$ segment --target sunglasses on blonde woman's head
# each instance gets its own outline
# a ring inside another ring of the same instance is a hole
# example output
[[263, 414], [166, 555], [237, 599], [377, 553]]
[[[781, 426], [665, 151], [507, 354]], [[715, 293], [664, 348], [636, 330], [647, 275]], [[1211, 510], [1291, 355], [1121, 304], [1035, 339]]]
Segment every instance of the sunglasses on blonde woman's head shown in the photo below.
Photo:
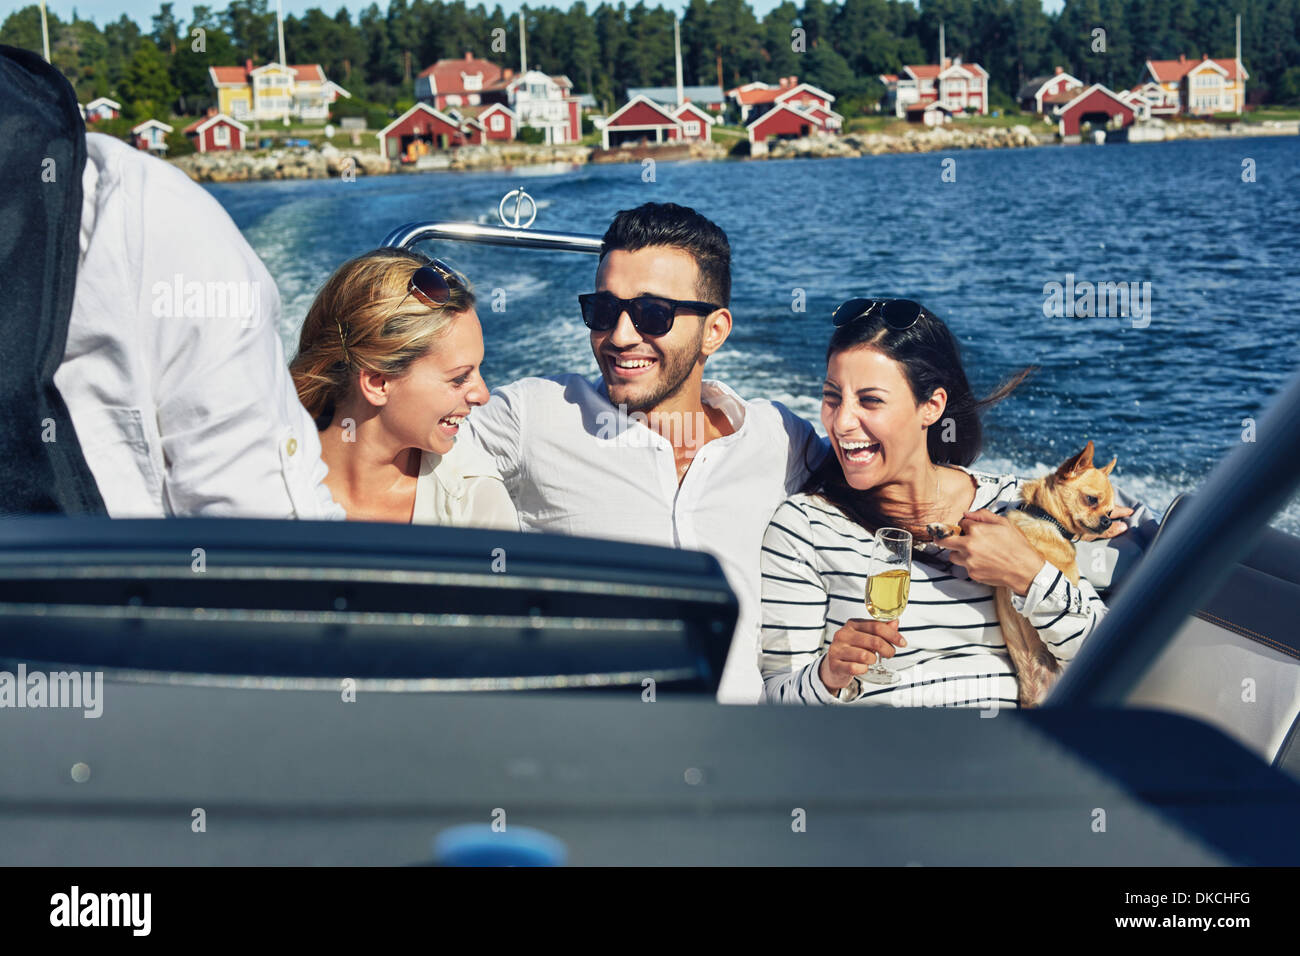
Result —
[[[430, 308], [436, 308], [450, 301], [452, 283], [465, 287], [465, 281], [458, 273], [440, 259], [430, 259], [428, 265], [417, 268], [408, 282], [407, 293], [389, 318], [398, 314], [408, 298], [412, 296]], [[347, 342], [351, 335], [351, 325], [336, 319], [344, 362], [351, 365]]]
[[431, 259], [429, 265], [422, 266], [413, 273], [408, 283], [407, 297], [414, 295], [418, 300], [431, 307], [443, 306], [450, 300], [452, 282], [463, 286], [463, 281], [456, 272], [439, 259]]
[[909, 299], [893, 299], [853, 298], [841, 304], [833, 314], [833, 325], [838, 328], [858, 320], [878, 315], [887, 327], [895, 331], [904, 331], [912, 327], [926, 310], [919, 303]]

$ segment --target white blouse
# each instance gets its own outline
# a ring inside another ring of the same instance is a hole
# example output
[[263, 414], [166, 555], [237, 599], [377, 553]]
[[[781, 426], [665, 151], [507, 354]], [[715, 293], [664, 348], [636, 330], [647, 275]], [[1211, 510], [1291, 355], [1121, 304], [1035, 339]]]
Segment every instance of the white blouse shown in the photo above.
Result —
[[[883, 663], [902, 680], [889, 686], [865, 682], [859, 677], [835, 695], [820, 680], [819, 667], [836, 631], [850, 618], [869, 618], [864, 599], [874, 536], [820, 496], [799, 493], [786, 500], [775, 513], [764, 537], [761, 560], [762, 587], [761, 664], [767, 702], [816, 704], [851, 703], [863, 705], [1017, 707], [1017, 681], [998, 622], [993, 587], [975, 582], [947, 560], [947, 551], [930, 542], [914, 550], [909, 600], [900, 620], [900, 632], [908, 643]], [[1086, 577], [1075, 588], [1059, 569], [1045, 562], [1025, 597], [1012, 596], [1014, 606], [1036, 629], [1050, 652], [1061, 662], [1069, 662], [1105, 614], [1105, 606]], [[1019, 503], [1020, 480], [1012, 475], [997, 476], [964, 469], [976, 479], [976, 492], [970, 510], [1006, 511]]]
[[462, 434], [448, 453], [442, 456], [426, 451], [422, 452], [412, 519], [412, 524], [437, 524], [461, 527], [477, 527], [519, 531], [518, 515], [495, 463], [474, 441], [470, 435]]

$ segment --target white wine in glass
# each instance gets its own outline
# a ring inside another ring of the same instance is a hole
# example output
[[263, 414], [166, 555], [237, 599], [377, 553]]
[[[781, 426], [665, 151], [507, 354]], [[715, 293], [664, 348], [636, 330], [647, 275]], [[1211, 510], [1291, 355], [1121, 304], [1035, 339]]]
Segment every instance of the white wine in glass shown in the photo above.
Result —
[[[880, 621], [895, 621], [906, 608], [910, 588], [912, 539], [910, 532], [895, 528], [882, 528], [877, 531], [869, 564], [865, 598], [866, 608], [871, 617]], [[885, 666], [880, 656], [861, 677], [868, 682], [878, 684], [892, 684], [900, 682], [901, 678]]]

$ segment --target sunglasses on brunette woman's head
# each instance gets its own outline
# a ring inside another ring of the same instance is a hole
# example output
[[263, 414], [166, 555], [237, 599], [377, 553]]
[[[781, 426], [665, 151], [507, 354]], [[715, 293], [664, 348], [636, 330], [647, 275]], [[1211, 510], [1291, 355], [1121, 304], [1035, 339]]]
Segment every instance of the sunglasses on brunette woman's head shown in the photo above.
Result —
[[886, 326], [895, 331], [904, 331], [912, 327], [926, 310], [917, 302], [907, 299], [891, 299], [853, 298], [840, 305], [833, 314], [833, 325], [838, 328], [857, 320], [879, 315]]
[[578, 295], [584, 323], [594, 331], [608, 331], [615, 328], [623, 312], [627, 311], [637, 332], [644, 335], [659, 336], [671, 331], [677, 311], [682, 310], [706, 315], [722, 307], [710, 303], [694, 300], [678, 300], [652, 295], [644, 295], [631, 299], [623, 299], [603, 291]]

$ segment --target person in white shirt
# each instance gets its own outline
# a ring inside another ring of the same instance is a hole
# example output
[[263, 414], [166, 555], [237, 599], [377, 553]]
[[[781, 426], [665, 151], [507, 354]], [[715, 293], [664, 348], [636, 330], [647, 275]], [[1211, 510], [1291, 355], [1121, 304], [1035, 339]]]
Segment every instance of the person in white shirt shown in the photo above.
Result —
[[[955, 338], [940, 319], [911, 300], [852, 299], [837, 309], [822, 397], [822, 420], [834, 451], [801, 492], [780, 505], [765, 533], [762, 552], [762, 671], [769, 702], [1017, 707], [1017, 682], [996, 615], [994, 588], [1010, 587], [1013, 605], [1037, 630], [1049, 652], [1061, 663], [1072, 659], [1106, 612], [1090, 580], [1082, 576], [1077, 587], [1032, 548], [1023, 534], [1001, 513], [1018, 504], [1020, 479], [969, 470], [983, 443], [979, 412], [1009, 394], [1029, 372], [1025, 370], [983, 400], [976, 401], [962, 366]], [[909, 531], [915, 541], [909, 598], [902, 616], [887, 623], [866, 618], [865, 594], [877, 532], [885, 526]], [[965, 534], [936, 544], [925, 529], [929, 523], [961, 524]], [[1114, 521], [1103, 536], [1112, 537], [1128, 529], [1124, 521]], [[1129, 518], [1134, 510], [1119, 504], [1110, 517]], [[883, 661], [885, 673], [869, 670]]]
[[517, 514], [493, 461], [460, 430], [468, 415], [488, 401], [489, 393], [479, 371], [485, 347], [469, 281], [437, 260], [429, 261], [404, 249], [377, 249], [342, 264], [324, 284], [305, 317], [291, 371], [301, 401], [319, 427], [323, 459], [330, 469], [325, 482], [350, 519], [518, 529]]
[[68, 409], [84, 455], [110, 517], [154, 517], [197, 515], [311, 519], [343, 517], [323, 482], [325, 471], [311, 419], [298, 401], [275, 330], [281, 302], [269, 273], [219, 203], [177, 169], [112, 137], [87, 133], [79, 257], [65, 352], [53, 379]]
[[579, 298], [601, 379], [589, 381], [578, 375], [523, 379], [494, 390], [492, 400], [469, 420], [469, 428], [495, 461], [517, 507], [522, 528], [707, 551], [717, 557], [739, 601], [740, 613], [717, 697], [722, 702], [756, 703], [763, 689], [757, 665], [758, 558], [764, 527], [781, 500], [801, 487], [826, 450], [811, 425], [776, 402], [745, 399], [721, 382], [703, 379], [706, 360], [724, 345], [734, 323], [730, 309], [730, 248], [725, 233], [707, 218], [677, 204], [649, 204], [619, 213], [607, 231], [593, 292]]

